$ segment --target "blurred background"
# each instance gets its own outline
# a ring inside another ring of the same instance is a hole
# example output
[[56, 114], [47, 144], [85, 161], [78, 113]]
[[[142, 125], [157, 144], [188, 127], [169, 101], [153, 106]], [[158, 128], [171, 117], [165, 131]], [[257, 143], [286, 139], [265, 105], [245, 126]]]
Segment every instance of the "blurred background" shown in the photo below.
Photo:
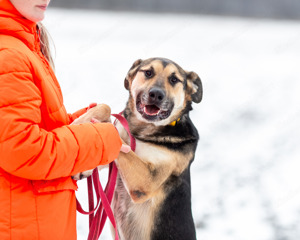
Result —
[[[119, 112], [124, 108], [129, 94], [123, 87], [124, 77], [134, 61], [139, 58], [160, 57], [170, 58], [187, 70], [197, 72], [202, 80], [204, 91], [203, 101], [199, 104], [194, 104], [191, 117], [199, 132], [200, 139], [191, 171], [192, 189], [192, 209], [199, 240], [300, 240], [300, 234], [300, 82], [300, 0], [294, 0], [226, 0], [188, 0], [184, 1], [132, 0], [52, 0], [44, 23], [52, 36], [55, 47], [56, 74], [61, 85], [67, 110], [72, 112], [93, 102], [106, 103], [110, 105], [114, 113]], [[88, 231], [88, 217], [78, 215], [78, 240], [86, 239]], [[86, 182], [82, 180], [77, 196], [87, 206]], [[111, 239], [108, 229], [99, 239]]]
[[229, 15], [247, 17], [277, 18], [300, 19], [300, 0], [229, 0], [224, 1], [220, 0], [157, 0], [89, 0], [84, 1], [80, 0], [52, 0], [52, 6], [56, 7], [73, 8], [96, 9], [120, 11], [132, 11], [155, 12], [189, 13], [200, 14]]

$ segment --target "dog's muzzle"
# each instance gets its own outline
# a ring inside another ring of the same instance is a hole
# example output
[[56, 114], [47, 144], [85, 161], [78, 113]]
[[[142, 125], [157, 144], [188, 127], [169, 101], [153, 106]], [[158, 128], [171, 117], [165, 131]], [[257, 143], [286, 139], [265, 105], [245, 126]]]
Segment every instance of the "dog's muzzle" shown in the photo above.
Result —
[[136, 108], [138, 112], [142, 115], [142, 117], [149, 121], [159, 121], [168, 118], [170, 115], [174, 105], [173, 102], [167, 99], [166, 94], [163, 89], [157, 87], [153, 87], [148, 91], [139, 93], [136, 100]]

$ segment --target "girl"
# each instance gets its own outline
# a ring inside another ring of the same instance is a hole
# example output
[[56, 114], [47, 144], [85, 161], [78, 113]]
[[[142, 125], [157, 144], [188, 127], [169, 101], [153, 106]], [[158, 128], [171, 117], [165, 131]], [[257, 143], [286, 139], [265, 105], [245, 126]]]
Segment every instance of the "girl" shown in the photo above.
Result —
[[[67, 114], [63, 102], [61, 91], [51, 66], [52, 62], [45, 32], [40, 22], [43, 18], [50, 0], [0, 0], [0, 206], [1, 210], [0, 219], [0, 240], [19, 240], [23, 239], [34, 240], [58, 239], [71, 240], [76, 239], [76, 206], [75, 191], [77, 187], [76, 183], [71, 176], [83, 171], [94, 168], [101, 164], [107, 164], [117, 157], [122, 144], [117, 131], [111, 123], [88, 123], [80, 125], [68, 125], [76, 118], [88, 110], [83, 109], [73, 114]], [[124, 148], [123, 152], [128, 152], [128, 148]]]

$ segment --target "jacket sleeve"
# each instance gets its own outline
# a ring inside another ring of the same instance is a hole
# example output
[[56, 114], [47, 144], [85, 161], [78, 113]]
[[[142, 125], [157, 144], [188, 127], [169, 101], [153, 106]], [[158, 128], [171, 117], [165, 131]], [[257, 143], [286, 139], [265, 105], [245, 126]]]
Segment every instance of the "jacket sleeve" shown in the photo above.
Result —
[[41, 93], [34, 83], [30, 63], [26, 56], [14, 50], [6, 49], [0, 51], [0, 167], [7, 172], [19, 177], [34, 180], [48, 180], [57, 178], [70, 176], [75, 174], [95, 167], [102, 164], [106, 164], [114, 160], [118, 155], [121, 145], [121, 141], [118, 132], [112, 124], [108, 123], [100, 123], [94, 124], [88, 123], [80, 125], [63, 126], [52, 131], [47, 131], [39, 127], [42, 120], [40, 108], [42, 100]]

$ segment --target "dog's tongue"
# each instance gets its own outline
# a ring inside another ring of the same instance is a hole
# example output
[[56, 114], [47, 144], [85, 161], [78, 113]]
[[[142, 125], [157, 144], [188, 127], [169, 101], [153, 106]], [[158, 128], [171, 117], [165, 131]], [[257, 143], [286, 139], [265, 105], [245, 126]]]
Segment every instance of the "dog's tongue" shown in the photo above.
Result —
[[161, 108], [159, 108], [155, 105], [146, 105], [144, 109], [144, 112], [148, 115], [157, 115], [159, 113], [160, 109]]

